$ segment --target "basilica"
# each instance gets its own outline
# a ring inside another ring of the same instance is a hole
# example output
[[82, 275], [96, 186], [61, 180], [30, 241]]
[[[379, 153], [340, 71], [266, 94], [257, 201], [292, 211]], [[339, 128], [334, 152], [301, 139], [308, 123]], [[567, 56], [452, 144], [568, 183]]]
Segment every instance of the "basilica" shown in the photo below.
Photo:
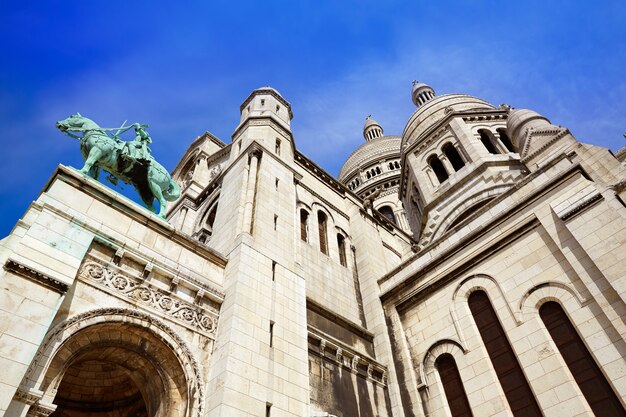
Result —
[[59, 165], [34, 201], [0, 245], [0, 417], [442, 417], [625, 416], [626, 401], [626, 147], [617, 152], [578, 141], [568, 129], [531, 110], [491, 104], [479, 98], [461, 94], [436, 94], [432, 86], [414, 81], [407, 104], [416, 107], [399, 136], [389, 135], [370, 115], [363, 126], [364, 143], [349, 156], [336, 179], [299, 150], [289, 124], [294, 116], [289, 101], [270, 86], [252, 91], [239, 108], [240, 120], [228, 142], [207, 132], [193, 140], [172, 173], [181, 190], [164, 219], [74, 168]]

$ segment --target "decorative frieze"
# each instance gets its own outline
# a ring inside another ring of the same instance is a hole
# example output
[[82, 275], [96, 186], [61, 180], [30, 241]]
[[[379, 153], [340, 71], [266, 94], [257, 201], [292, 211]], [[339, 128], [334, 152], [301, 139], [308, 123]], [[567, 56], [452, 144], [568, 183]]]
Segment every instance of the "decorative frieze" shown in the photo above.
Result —
[[214, 336], [216, 332], [218, 315], [199, 306], [184, 301], [171, 292], [151, 287], [119, 272], [111, 270], [105, 266], [94, 261], [88, 261], [82, 266], [78, 277], [90, 282], [96, 283], [124, 297], [165, 314], [169, 318], [175, 319]]

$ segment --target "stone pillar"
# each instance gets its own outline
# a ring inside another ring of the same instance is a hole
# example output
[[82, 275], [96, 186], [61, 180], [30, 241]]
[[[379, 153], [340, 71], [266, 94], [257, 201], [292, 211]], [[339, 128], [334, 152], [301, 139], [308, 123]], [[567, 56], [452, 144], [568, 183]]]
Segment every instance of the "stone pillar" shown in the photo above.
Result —
[[245, 197], [244, 210], [243, 227], [242, 231], [248, 233], [252, 234], [252, 229], [254, 200], [257, 181], [257, 171], [261, 155], [260, 151], [256, 150], [251, 153], [249, 163], [248, 178]]

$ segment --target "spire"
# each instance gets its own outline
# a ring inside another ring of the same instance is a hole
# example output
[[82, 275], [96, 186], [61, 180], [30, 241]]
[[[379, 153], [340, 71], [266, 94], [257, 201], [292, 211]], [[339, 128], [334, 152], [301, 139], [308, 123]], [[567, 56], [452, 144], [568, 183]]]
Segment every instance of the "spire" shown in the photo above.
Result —
[[429, 85], [413, 80], [412, 85], [412, 101], [418, 108], [424, 104], [431, 99], [435, 98], [435, 93], [433, 89]]
[[370, 114], [366, 118], [365, 124], [363, 130], [363, 136], [368, 143], [369, 141], [377, 138], [382, 137], [384, 132], [382, 127], [374, 120]]

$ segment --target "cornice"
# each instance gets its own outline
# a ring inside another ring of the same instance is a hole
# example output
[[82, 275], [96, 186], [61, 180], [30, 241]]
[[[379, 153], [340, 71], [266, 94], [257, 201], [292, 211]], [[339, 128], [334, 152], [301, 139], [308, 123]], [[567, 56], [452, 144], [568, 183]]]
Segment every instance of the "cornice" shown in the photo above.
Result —
[[54, 291], [61, 294], [65, 294], [69, 290], [69, 285], [31, 267], [25, 265], [16, 260], [9, 258], [4, 265], [4, 269], [28, 279]]

